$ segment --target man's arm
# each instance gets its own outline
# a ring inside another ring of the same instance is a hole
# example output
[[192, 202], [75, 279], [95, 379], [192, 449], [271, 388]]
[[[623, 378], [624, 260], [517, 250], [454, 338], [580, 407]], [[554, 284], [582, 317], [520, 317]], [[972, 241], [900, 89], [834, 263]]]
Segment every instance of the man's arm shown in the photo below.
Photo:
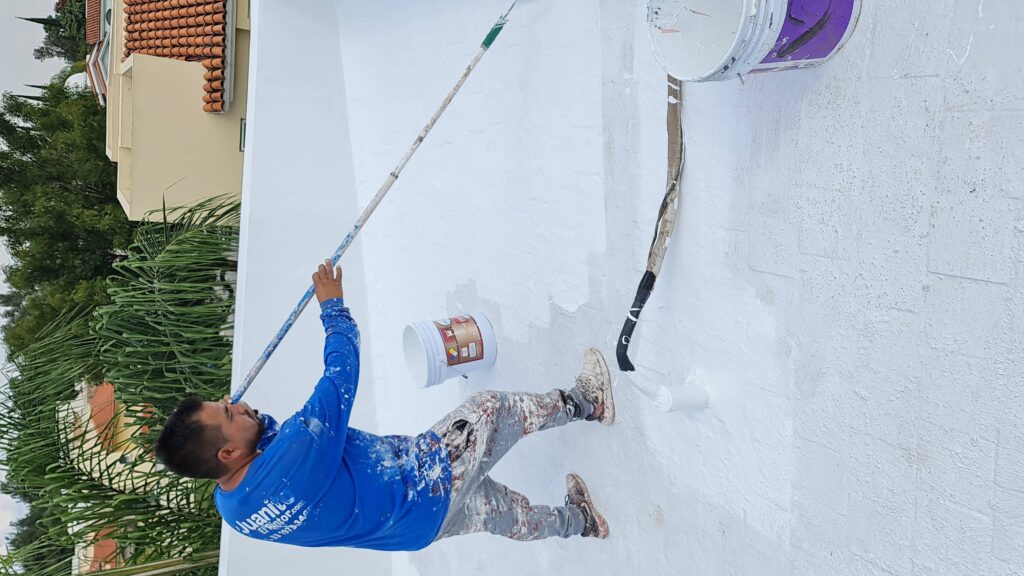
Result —
[[359, 357], [359, 331], [357, 326], [342, 298], [335, 298], [321, 302], [321, 317], [325, 332], [324, 362], [325, 368], [325, 376], [330, 377], [348, 374], [354, 360], [357, 368]]
[[352, 358], [358, 361], [359, 351], [359, 335], [358, 328], [345, 305], [341, 266], [332, 266], [330, 260], [326, 260], [313, 275], [315, 292], [322, 309], [321, 317], [326, 335], [324, 356], [325, 376], [344, 372], [348, 367]]
[[[343, 301], [342, 275], [340, 267], [334, 269], [328, 260], [313, 275], [315, 290], [322, 309], [321, 316], [325, 332], [324, 363], [324, 375], [304, 409], [306, 425], [315, 435], [328, 434], [343, 441], [345, 436], [357, 389], [359, 374], [359, 330]], [[314, 417], [320, 424], [313, 422]]]

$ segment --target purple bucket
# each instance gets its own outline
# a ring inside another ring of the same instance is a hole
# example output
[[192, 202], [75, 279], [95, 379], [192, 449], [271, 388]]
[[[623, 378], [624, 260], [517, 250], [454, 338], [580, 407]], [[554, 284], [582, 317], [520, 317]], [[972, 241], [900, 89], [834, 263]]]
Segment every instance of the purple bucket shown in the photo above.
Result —
[[827, 61], [845, 44], [855, 28], [860, 14], [861, 0], [650, 0], [648, 11], [649, 28], [655, 53], [662, 66], [673, 76], [685, 81], [705, 81], [730, 79], [753, 73], [783, 70], [813, 66]]

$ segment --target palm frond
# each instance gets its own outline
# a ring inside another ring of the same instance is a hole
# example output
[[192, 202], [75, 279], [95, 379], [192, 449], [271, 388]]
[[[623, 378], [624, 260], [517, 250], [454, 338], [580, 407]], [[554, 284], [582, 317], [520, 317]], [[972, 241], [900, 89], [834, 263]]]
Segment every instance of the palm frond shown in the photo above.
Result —
[[[35, 547], [90, 545], [106, 537], [116, 538], [119, 548], [130, 550], [129, 566], [205, 554], [218, 548], [220, 521], [212, 501], [213, 482], [182, 479], [165, 471], [151, 455], [156, 430], [181, 398], [192, 393], [212, 398], [228, 393], [240, 206], [236, 198], [222, 196], [184, 209], [164, 211], [165, 221], [141, 224], [125, 258], [117, 264], [106, 288], [111, 302], [89, 313], [72, 309], [38, 335], [37, 342], [10, 360], [8, 388], [0, 391], [0, 447], [8, 473], [6, 492], [44, 500], [62, 519]], [[89, 419], [89, 395], [94, 386], [104, 381], [113, 383], [117, 401], [111, 430], [98, 430]], [[70, 566], [62, 561], [49, 566], [24, 566], [29, 554], [23, 550], [0, 563], [0, 573], [67, 574]], [[208, 563], [178, 563], [182, 574], [207, 576], [216, 572]]]

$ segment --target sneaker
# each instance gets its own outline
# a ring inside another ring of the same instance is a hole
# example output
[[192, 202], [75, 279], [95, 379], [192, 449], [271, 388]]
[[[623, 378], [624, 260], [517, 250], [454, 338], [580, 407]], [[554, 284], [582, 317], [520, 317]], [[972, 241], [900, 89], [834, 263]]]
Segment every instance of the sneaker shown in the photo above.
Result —
[[603, 517], [595, 508], [586, 485], [577, 474], [571, 473], [566, 476], [566, 505], [574, 506], [582, 512], [584, 519], [583, 537], [592, 537], [602, 539], [608, 538], [609, 530], [607, 523]]
[[592, 348], [585, 351], [582, 369], [576, 381], [575, 389], [594, 406], [593, 412], [586, 420], [596, 420], [605, 425], [611, 425], [615, 417], [615, 413], [610, 374], [606, 363], [602, 355], [598, 350]]

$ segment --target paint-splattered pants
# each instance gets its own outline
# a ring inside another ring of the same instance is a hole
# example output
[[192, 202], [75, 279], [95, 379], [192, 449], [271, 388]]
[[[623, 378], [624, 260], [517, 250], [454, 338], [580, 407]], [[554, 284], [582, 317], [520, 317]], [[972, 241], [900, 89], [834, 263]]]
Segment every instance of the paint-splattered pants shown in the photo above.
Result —
[[581, 534], [584, 526], [583, 513], [574, 506], [533, 506], [526, 497], [493, 480], [488, 474], [493, 467], [517, 441], [529, 434], [585, 418], [594, 407], [574, 391], [555, 390], [547, 394], [511, 393], [487, 391], [476, 394], [431, 428], [446, 442], [452, 462], [452, 488], [449, 511], [437, 539], [464, 534], [487, 532], [517, 540], [537, 540], [552, 537], [568, 537]]

